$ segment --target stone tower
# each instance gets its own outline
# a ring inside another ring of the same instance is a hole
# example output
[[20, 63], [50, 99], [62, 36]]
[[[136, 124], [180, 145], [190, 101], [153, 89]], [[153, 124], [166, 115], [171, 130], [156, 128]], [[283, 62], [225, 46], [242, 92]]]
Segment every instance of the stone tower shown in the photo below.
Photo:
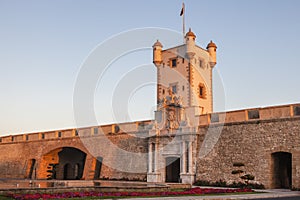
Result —
[[169, 95], [171, 90], [174, 95], [182, 99], [182, 108], [193, 108], [196, 114], [204, 114], [213, 112], [213, 103], [212, 80], [212, 70], [216, 64], [216, 52], [217, 46], [212, 41], [208, 44], [206, 50], [196, 45], [195, 41], [196, 35], [189, 29], [185, 36], [185, 44], [171, 48], [163, 50], [163, 45], [157, 40], [153, 46], [153, 62], [157, 68], [157, 95], [158, 109], [165, 100], [164, 99]]

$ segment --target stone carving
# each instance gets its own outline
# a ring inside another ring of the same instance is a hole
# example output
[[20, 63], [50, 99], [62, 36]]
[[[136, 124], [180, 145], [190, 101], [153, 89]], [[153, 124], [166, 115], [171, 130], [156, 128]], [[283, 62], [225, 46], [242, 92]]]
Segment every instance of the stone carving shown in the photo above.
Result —
[[177, 96], [173, 93], [172, 88], [169, 88], [168, 91], [169, 91], [169, 95], [160, 100], [159, 99], [158, 105], [159, 103], [159, 108], [164, 108], [168, 106], [173, 106], [182, 107], [183, 103], [182, 98], [181, 96]]
[[170, 130], [177, 129], [179, 128], [179, 122], [177, 120], [176, 114], [174, 110], [169, 110], [167, 114], [168, 115], [167, 120], [167, 126], [166, 128]]

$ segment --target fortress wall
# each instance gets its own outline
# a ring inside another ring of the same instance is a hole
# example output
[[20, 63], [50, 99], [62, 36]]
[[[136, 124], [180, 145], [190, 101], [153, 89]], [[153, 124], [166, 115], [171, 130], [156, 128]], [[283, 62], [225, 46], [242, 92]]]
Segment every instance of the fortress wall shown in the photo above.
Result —
[[[221, 179], [228, 182], [237, 181], [235, 182], [241, 181], [238, 174], [237, 176], [230, 173], [234, 170], [240, 169], [255, 176], [255, 180], [263, 184], [267, 187], [272, 187], [273, 167], [271, 154], [275, 152], [288, 152], [292, 154], [292, 182], [293, 186], [299, 188], [300, 186], [300, 129], [300, 117], [296, 117], [292, 118], [267, 120], [258, 120], [249, 122], [233, 123], [225, 124], [223, 128], [220, 124], [210, 125], [210, 128], [204, 126], [200, 128], [200, 133], [206, 133], [207, 135], [215, 133], [218, 129], [222, 129], [222, 133], [213, 149], [203, 158], [198, 157], [196, 179], [201, 180], [217, 181]], [[282, 108], [276, 108], [263, 114], [266, 116], [271, 113], [276, 114], [278, 118], [280, 118], [278, 113], [282, 113], [279, 115], [287, 115], [287, 111], [284, 107], [283, 112], [277, 112]], [[232, 165], [236, 162], [241, 162], [245, 164], [245, 166], [240, 168]], [[265, 109], [262, 113], [266, 111]]]
[[[144, 180], [146, 176], [147, 168], [147, 159], [146, 154], [148, 146], [146, 140], [135, 136], [123, 133], [118, 134], [98, 135], [92, 135], [91, 128], [87, 128], [79, 130], [79, 136], [81, 131], [85, 132], [85, 137], [71, 136], [74, 134], [73, 130], [59, 131], [43, 133], [37, 133], [3, 137], [0, 146], [2, 153], [0, 157], [0, 178], [16, 179], [21, 179], [28, 178], [29, 170], [32, 159], [36, 159], [36, 177], [39, 179], [45, 179], [47, 176], [47, 167], [49, 163], [57, 162], [58, 158], [57, 153], [64, 147], [72, 147], [81, 150], [87, 154], [86, 159], [83, 178], [87, 180], [95, 178], [95, 165], [96, 157], [103, 157], [103, 162], [100, 175], [101, 178], [117, 179]], [[58, 132], [61, 132], [61, 137], [58, 137]], [[126, 152], [130, 152], [133, 154], [126, 154]], [[44, 134], [44, 139], [42, 139], [42, 134]], [[51, 139], [46, 139], [46, 138], [56, 137]]]

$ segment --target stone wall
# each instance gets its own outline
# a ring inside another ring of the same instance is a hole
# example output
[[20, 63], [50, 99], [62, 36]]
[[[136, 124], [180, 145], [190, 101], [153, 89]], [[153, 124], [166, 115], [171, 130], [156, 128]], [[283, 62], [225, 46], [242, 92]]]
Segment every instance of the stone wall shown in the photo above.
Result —
[[[84, 170], [82, 179], [88, 180], [101, 178], [139, 180], [145, 180], [147, 169], [147, 158], [146, 153], [148, 150], [147, 140], [139, 136], [137, 131], [135, 134], [128, 134], [121, 131], [118, 133], [101, 134], [95, 135], [87, 132], [93, 130], [89, 128], [84, 131], [80, 130], [78, 136], [72, 135], [71, 131], [62, 131], [61, 138], [56, 134], [45, 134], [44, 139], [37, 137], [32, 137], [40, 134], [29, 134], [30, 137], [22, 137], [25, 135], [13, 136], [8, 136], [4, 138], [0, 144], [1, 151], [0, 162], [0, 178], [11, 179], [21, 179], [28, 178], [46, 179], [49, 173], [47, 171], [50, 163], [59, 163], [58, 154], [63, 148], [74, 148], [86, 154]], [[95, 178], [96, 157], [102, 157], [102, 162], [101, 172]], [[36, 162], [35, 169], [29, 177], [31, 165], [33, 160]], [[80, 136], [80, 131], [87, 135]], [[52, 136], [54, 137], [50, 139], [45, 138]], [[34, 138], [33, 141], [29, 139]]]
[[[274, 186], [274, 172], [271, 153], [280, 152], [287, 152], [292, 154], [292, 185], [300, 189], [300, 120], [299, 116], [294, 118], [290, 118], [263, 120], [257, 120], [245, 122], [227, 123], [222, 126], [222, 124], [218, 124], [207, 126], [202, 126], [200, 129], [200, 133], [208, 135], [222, 130], [220, 137], [214, 147], [205, 157], [201, 158], [198, 157], [196, 179], [200, 180], [217, 181], [221, 179], [230, 182], [235, 181], [237, 182], [241, 180], [238, 175], [234, 175], [231, 173], [233, 170], [240, 169], [255, 176], [255, 180], [269, 188]], [[239, 168], [232, 165], [237, 162], [245, 164], [245, 166]]]

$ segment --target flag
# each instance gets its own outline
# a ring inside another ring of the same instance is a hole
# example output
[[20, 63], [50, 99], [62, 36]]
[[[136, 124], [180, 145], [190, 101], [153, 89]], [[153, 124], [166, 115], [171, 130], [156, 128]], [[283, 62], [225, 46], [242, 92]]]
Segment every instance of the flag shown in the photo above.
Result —
[[185, 6], [183, 2], [181, 11], [180, 14], [181, 17], [184, 13]]

